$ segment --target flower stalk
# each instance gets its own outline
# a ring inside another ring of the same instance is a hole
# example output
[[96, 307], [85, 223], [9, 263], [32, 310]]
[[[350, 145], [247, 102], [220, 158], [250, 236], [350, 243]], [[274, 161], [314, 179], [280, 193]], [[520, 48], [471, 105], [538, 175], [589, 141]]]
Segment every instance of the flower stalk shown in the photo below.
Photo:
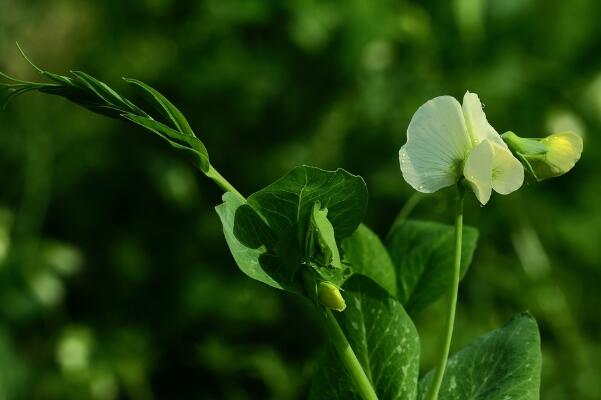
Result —
[[356, 356], [338, 322], [330, 309], [325, 309], [325, 324], [327, 332], [343, 364], [352, 378], [359, 393], [364, 400], [378, 400], [377, 395], [370, 381]]
[[340, 360], [349, 374], [356, 388], [363, 400], [379, 400], [370, 380], [358, 359], [331, 309], [320, 304], [319, 297], [319, 287], [310, 271], [306, 268], [301, 274], [304, 289], [308, 298], [313, 301], [323, 316], [324, 326], [328, 336], [338, 355]]
[[453, 271], [453, 277], [452, 282], [448, 296], [448, 307], [445, 322], [444, 331], [444, 340], [441, 350], [433, 381], [429, 388], [426, 396], [426, 400], [436, 400], [442, 383], [451, 345], [452, 339], [458, 294], [458, 289], [460, 280], [463, 221], [464, 190], [460, 182], [457, 186], [455, 221], [455, 245]]

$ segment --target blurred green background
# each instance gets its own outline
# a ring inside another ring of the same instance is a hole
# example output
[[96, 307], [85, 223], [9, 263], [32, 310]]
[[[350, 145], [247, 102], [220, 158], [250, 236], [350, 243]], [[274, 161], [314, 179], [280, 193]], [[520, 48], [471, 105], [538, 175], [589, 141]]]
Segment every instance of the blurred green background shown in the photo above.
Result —
[[[17, 40], [37, 63], [55, 73], [78, 68], [101, 78], [126, 95], [132, 95], [120, 77], [135, 77], [157, 87], [182, 109], [209, 150], [215, 166], [246, 195], [252, 193], [301, 163], [327, 168], [342, 167], [365, 178], [371, 194], [367, 223], [382, 236], [413, 191], [401, 178], [396, 156], [412, 113], [429, 98], [446, 93], [460, 98], [467, 89], [480, 94], [489, 119], [500, 133], [510, 129], [523, 136], [539, 136], [571, 128], [585, 137], [584, 157], [568, 175], [542, 184], [530, 184], [511, 196], [496, 196], [484, 209], [469, 199], [466, 221], [481, 230], [481, 240], [471, 270], [462, 285], [454, 349], [458, 349], [481, 334], [500, 326], [515, 313], [529, 309], [540, 323], [544, 357], [542, 399], [601, 399], [601, 184], [599, 161], [601, 154], [601, 2], [594, 0], [549, 1], [541, 0], [371, 1], [159, 0], [0, 0], [0, 70], [20, 78], [39, 79], [13, 46]], [[58, 98], [33, 93], [16, 100], [0, 116], [0, 399], [227, 399], [303, 399], [325, 338], [310, 308], [298, 298], [253, 282], [238, 271], [228, 252], [214, 209], [221, 192], [160, 140], [127, 124], [94, 115]], [[433, 365], [432, 348], [440, 328], [441, 303], [418, 316], [425, 372]], [[413, 217], [451, 222], [452, 190], [424, 198], [414, 211]]]

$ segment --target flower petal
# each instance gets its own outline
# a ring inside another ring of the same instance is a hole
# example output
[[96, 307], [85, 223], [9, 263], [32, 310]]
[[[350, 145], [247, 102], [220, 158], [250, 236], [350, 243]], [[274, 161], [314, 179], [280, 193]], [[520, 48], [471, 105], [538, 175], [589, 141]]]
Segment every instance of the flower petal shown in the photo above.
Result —
[[490, 198], [492, 191], [492, 187], [493, 149], [492, 144], [489, 140], [484, 140], [472, 150], [467, 159], [464, 166], [464, 175], [471, 187], [474, 193], [482, 205], [486, 204]]
[[471, 145], [460, 104], [457, 100], [449, 96], [441, 96], [430, 100], [420, 107], [413, 116], [407, 131], [407, 142], [401, 149], [399, 153], [400, 163], [404, 179], [416, 190], [427, 193], [433, 192], [456, 183], [460, 175], [459, 167], [472, 146]]
[[518, 189], [522, 186], [524, 178], [524, 169], [522, 165], [507, 148], [501, 146], [496, 143], [492, 143], [494, 154], [493, 153], [492, 176], [492, 187], [497, 193], [505, 195], [510, 193]]
[[507, 147], [506, 145], [498, 133], [488, 122], [478, 95], [469, 91], [464, 94], [462, 108], [467, 128], [467, 129], [474, 145], [480, 144], [483, 140], [489, 140], [502, 146]]

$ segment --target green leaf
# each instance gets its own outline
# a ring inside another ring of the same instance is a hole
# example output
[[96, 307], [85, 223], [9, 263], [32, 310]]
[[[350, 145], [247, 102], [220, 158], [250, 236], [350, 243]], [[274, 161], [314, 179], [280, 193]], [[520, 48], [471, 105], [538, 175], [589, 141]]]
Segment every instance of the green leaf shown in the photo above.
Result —
[[205, 174], [209, 171], [210, 165], [208, 157], [208, 153], [204, 145], [198, 138], [181, 133], [171, 128], [160, 122], [148, 117], [144, 117], [133, 114], [123, 114], [123, 117], [133, 122], [138, 125], [143, 127], [164, 139], [174, 147], [187, 153], [193, 156], [194, 162]]
[[[398, 286], [398, 297], [411, 315], [418, 312], [434, 302], [442, 295], [447, 292], [452, 280], [452, 269], [455, 243], [453, 226], [433, 222], [408, 220], [396, 227], [389, 238], [387, 246], [397, 272]], [[474, 227], [464, 226], [463, 231], [461, 266], [461, 278], [467, 271], [477, 244], [478, 232]]]
[[269, 223], [270, 227], [277, 232], [286, 233], [293, 232], [300, 241], [304, 240], [306, 232], [310, 214], [316, 201], [320, 202], [322, 208], [328, 208], [328, 219], [334, 228], [337, 242], [353, 233], [363, 219], [366, 211], [368, 195], [365, 183], [360, 176], [353, 175], [342, 169], [334, 171], [328, 171], [315, 167], [301, 166], [295, 168], [286, 175], [270, 185], [248, 197], [248, 204], [260, 214], [264, 216]]
[[344, 257], [344, 261], [349, 264], [353, 272], [367, 276], [384, 288], [393, 296], [397, 296], [397, 279], [394, 265], [384, 245], [378, 236], [362, 223], [355, 232], [349, 237], [342, 241], [342, 246]]
[[[537, 325], [535, 320], [529, 313], [524, 313], [515, 317], [503, 327], [482, 336], [450, 358], [447, 366], [439, 395], [439, 400], [538, 400], [540, 396], [539, 392], [541, 368], [541, 358], [540, 339]], [[420, 382], [420, 394], [418, 399], [423, 400], [434, 376], [432, 370]]]
[[322, 209], [327, 208], [327, 220], [333, 229], [336, 243], [348, 236], [357, 228], [365, 214], [367, 203], [367, 188], [362, 178], [351, 174], [343, 170], [327, 171], [315, 167], [303, 166], [296, 168], [272, 184], [250, 196], [246, 204], [237, 209], [234, 230], [237, 239], [243, 244], [251, 248], [266, 247], [270, 268], [275, 268], [283, 279], [283, 285], [292, 286], [296, 280], [296, 272], [302, 264], [313, 265], [312, 254], [306, 254], [306, 243], [315, 203], [319, 203]]
[[193, 130], [185, 117], [178, 108], [173, 105], [168, 99], [155, 89], [139, 80], [127, 78], [122, 78], [138, 91], [148, 103], [160, 113], [165, 118], [172, 123], [174, 128], [187, 135], [195, 136]]
[[[230, 192], [226, 192], [222, 198], [224, 202], [216, 207], [217, 213], [222, 223], [224, 234], [227, 244], [234, 259], [241, 271], [251, 278], [257, 280], [275, 288], [282, 289], [287, 288], [278, 282], [283, 280], [277, 275], [277, 271], [273, 271], [269, 270], [269, 262], [265, 261], [266, 248], [260, 246], [256, 248], [252, 248], [242, 244], [234, 234], [234, 222], [238, 208], [246, 204], [240, 197]], [[267, 268], [263, 265], [267, 265]]]
[[[354, 274], [343, 286], [347, 307], [343, 313], [334, 313], [358, 359], [371, 382], [380, 400], [397, 400], [414, 399], [417, 393], [417, 384], [419, 365], [419, 338], [415, 327], [401, 304], [375, 283], [366, 277]], [[328, 343], [311, 386], [310, 400], [346, 400], [361, 399], [354, 386], [353, 382], [341, 363], [332, 345]]]
[[146, 115], [146, 113], [144, 112], [128, 100], [120, 95], [106, 84], [88, 74], [81, 71], [72, 71], [72, 74], [75, 75], [78, 84], [93, 92], [101, 99], [105, 101], [105, 102], [118, 108], [139, 115]]

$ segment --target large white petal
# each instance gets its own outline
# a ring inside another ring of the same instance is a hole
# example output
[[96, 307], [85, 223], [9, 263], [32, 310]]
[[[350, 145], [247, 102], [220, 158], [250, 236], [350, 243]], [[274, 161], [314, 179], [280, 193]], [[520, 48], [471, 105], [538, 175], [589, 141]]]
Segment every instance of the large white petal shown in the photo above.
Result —
[[500, 194], [506, 195], [518, 189], [522, 186], [524, 178], [524, 169], [521, 163], [513, 155], [510, 150], [495, 143], [492, 144], [494, 155], [493, 153], [492, 176], [492, 186], [495, 191]]
[[474, 193], [482, 205], [486, 204], [490, 198], [492, 191], [492, 179], [493, 157], [494, 151], [490, 141], [484, 140], [474, 148], [468, 157], [465, 163], [463, 172], [466, 179], [469, 183]]
[[489, 140], [506, 148], [508, 148], [498, 133], [488, 122], [478, 95], [469, 91], [464, 94], [462, 108], [467, 129], [474, 145], [480, 144], [483, 140]]
[[407, 142], [400, 150], [399, 154], [401, 169], [405, 180], [416, 190], [427, 193], [433, 192], [456, 183], [460, 175], [460, 166], [471, 148], [471, 143], [466, 128], [461, 106], [457, 100], [449, 96], [441, 96], [430, 100], [420, 107], [413, 116], [407, 131]]

